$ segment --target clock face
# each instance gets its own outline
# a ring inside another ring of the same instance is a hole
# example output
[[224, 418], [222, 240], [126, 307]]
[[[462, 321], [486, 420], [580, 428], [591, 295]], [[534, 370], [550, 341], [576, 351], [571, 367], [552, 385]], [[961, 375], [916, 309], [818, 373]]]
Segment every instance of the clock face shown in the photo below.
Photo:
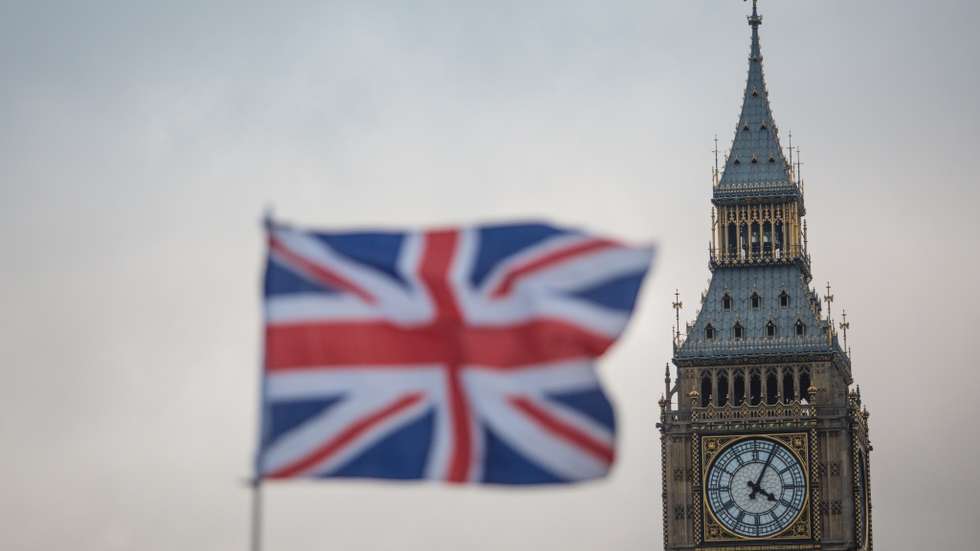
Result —
[[715, 518], [727, 529], [740, 536], [751, 538], [771, 537], [783, 531], [795, 522], [804, 508], [807, 492], [804, 468], [797, 456], [783, 445], [771, 439], [754, 437], [737, 440], [720, 451], [707, 470], [706, 487], [707, 504]]

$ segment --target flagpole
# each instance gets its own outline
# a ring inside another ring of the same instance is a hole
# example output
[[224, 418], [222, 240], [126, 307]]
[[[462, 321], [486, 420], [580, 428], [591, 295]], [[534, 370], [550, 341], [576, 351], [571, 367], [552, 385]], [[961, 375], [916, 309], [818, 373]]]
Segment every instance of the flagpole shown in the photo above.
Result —
[[[266, 324], [264, 304], [263, 305], [262, 321], [263, 319], [259, 365], [259, 385], [258, 434], [253, 477], [250, 481], [251, 490], [251, 514], [250, 551], [262, 551], [263, 513], [262, 484], [262, 450], [266, 434], [266, 415], [265, 408], [267, 403], [266, 398], [265, 355], [265, 330]], [[270, 206], [265, 209], [262, 220], [263, 235], [267, 240], [272, 228], [273, 222], [272, 208]]]
[[250, 547], [251, 551], [261, 551], [262, 545], [262, 515], [263, 511], [262, 502], [262, 487], [261, 478], [257, 477], [251, 482], [252, 490], [252, 503], [251, 526], [251, 542]]

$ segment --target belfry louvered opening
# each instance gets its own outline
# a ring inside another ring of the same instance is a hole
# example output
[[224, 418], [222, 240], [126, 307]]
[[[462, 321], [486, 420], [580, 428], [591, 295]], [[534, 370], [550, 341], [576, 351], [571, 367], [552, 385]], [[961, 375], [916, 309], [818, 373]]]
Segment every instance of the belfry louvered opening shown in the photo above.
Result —
[[718, 407], [747, 405], [756, 406], [764, 404], [768, 405], [789, 404], [796, 402], [808, 403], [810, 398], [809, 394], [812, 383], [811, 368], [806, 365], [779, 365], [762, 367], [754, 366], [726, 367], [703, 369], [699, 371], [700, 389], [699, 403], [701, 407], [714, 406]]

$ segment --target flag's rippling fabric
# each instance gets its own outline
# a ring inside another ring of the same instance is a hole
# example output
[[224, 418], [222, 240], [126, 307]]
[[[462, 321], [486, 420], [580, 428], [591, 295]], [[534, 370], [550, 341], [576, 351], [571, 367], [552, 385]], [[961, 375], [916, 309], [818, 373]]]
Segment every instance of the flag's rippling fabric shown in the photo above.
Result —
[[652, 248], [633, 247], [576, 231], [539, 224], [502, 225], [419, 232], [317, 233], [270, 224], [265, 287], [266, 349], [263, 379], [262, 436], [257, 467], [262, 478], [319, 477], [358, 477], [514, 484], [570, 482], [605, 476], [614, 460], [614, 414], [596, 376], [595, 361], [624, 330], [652, 258]]

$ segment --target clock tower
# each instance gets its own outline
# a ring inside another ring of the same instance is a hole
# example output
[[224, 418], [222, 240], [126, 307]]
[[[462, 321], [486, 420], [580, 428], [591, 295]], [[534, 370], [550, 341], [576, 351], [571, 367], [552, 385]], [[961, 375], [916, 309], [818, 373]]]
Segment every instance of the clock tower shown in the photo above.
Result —
[[822, 299], [811, 286], [811, 260], [808, 253], [803, 188], [790, 158], [784, 155], [768, 98], [759, 35], [762, 19], [753, 1], [748, 79], [732, 146], [713, 182], [709, 288], [702, 295], [696, 320], [674, 335], [675, 382], [668, 365], [661, 411], [664, 540], [666, 550], [764, 551], [837, 550], [872, 550], [868, 414], [853, 383], [851, 362], [846, 345], [846, 318], [837, 326], [843, 330], [843, 347], [831, 315], [832, 297], [829, 284]]

